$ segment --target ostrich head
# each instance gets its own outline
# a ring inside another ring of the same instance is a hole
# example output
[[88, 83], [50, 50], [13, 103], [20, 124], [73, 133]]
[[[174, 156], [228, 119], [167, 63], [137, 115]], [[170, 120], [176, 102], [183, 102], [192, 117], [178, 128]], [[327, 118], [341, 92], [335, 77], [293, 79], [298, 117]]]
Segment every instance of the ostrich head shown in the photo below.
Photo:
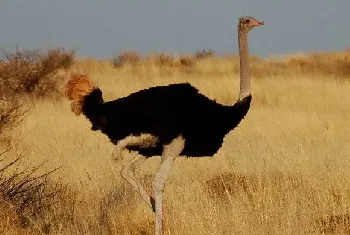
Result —
[[247, 16], [243, 16], [239, 18], [239, 22], [238, 26], [240, 30], [240, 31], [244, 31], [247, 32], [256, 26], [259, 26], [264, 25], [264, 21], [259, 21], [253, 17]]

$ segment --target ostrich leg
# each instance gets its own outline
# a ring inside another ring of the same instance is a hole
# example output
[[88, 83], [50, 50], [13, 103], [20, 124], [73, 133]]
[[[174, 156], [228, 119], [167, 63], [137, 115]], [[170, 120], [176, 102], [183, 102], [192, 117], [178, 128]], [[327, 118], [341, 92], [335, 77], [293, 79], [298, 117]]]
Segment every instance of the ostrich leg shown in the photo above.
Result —
[[139, 154], [137, 154], [132, 160], [125, 165], [123, 167], [121, 171], [121, 175], [123, 179], [124, 179], [132, 186], [134, 190], [138, 192], [142, 198], [148, 205], [150, 207], [154, 210], [154, 200], [146, 191], [142, 186], [135, 178], [136, 163], [137, 164], [143, 164], [146, 159], [145, 157]]
[[172, 165], [177, 156], [179, 156], [182, 151], [184, 147], [185, 140], [180, 136], [175, 139], [169, 144], [164, 147], [160, 165], [159, 169], [154, 179], [153, 186], [154, 191], [155, 195], [155, 210], [156, 214], [155, 229], [155, 235], [162, 235], [163, 231], [163, 195], [165, 184], [167, 178]]

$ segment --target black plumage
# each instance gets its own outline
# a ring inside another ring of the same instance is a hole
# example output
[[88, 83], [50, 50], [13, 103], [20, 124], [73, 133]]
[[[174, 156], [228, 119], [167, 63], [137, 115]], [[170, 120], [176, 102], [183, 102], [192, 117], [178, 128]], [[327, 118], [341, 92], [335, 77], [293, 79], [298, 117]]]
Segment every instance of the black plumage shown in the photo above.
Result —
[[147, 157], [162, 154], [163, 146], [170, 143], [174, 139], [180, 135], [185, 139], [185, 146], [180, 155], [184, 155], [190, 157], [212, 156], [219, 150], [226, 134], [237, 126], [247, 113], [249, 109], [251, 101], [250, 95], [231, 106], [222, 105], [208, 98], [202, 94], [194, 87], [186, 82], [179, 84], [173, 84], [166, 86], [158, 86], [143, 90], [133, 93], [126, 97], [107, 102], [103, 101], [101, 89], [97, 88], [88, 94], [83, 101], [82, 110], [83, 114], [91, 121], [93, 130], [98, 130], [107, 135], [114, 144], [128, 136], [132, 135], [137, 136], [145, 133], [150, 134], [158, 138], [157, 145], [150, 147], [136, 146], [127, 146], [127, 149], [137, 151], [141, 154]]

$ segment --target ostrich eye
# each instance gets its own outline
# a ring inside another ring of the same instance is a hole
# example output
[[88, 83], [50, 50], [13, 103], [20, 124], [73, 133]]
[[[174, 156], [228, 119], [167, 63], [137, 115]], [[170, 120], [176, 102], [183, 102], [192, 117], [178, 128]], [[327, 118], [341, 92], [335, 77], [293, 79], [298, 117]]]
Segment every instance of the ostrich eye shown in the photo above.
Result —
[[245, 22], [246, 23], [250, 23], [250, 19], [246, 19]]

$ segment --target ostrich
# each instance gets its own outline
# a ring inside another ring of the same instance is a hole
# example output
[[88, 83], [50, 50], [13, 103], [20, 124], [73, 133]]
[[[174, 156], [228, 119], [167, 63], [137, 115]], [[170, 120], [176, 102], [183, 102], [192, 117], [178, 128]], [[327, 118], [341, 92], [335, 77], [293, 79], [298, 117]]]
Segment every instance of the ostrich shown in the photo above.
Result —
[[[240, 123], [249, 110], [252, 97], [251, 93], [249, 69], [248, 32], [256, 26], [264, 25], [264, 21], [259, 21], [252, 17], [245, 16], [239, 18], [238, 29], [238, 36], [240, 63], [240, 88], [238, 101], [233, 105], [226, 106], [213, 101], [202, 94], [194, 87], [188, 83], [173, 84], [153, 87], [130, 94], [129, 96], [106, 102], [103, 99], [101, 90], [85, 75], [72, 75], [66, 86], [65, 94], [68, 99], [72, 100], [71, 109], [77, 116], [83, 114], [92, 124], [91, 129], [95, 131], [99, 130], [106, 135], [116, 147], [115, 152], [119, 159], [130, 151], [137, 152], [136, 156], [122, 167], [121, 175], [140, 195], [155, 212], [155, 235], [162, 235], [163, 209], [163, 194], [166, 180], [174, 160], [179, 156], [196, 157], [206, 157], [213, 156], [221, 147], [225, 136]], [[134, 177], [136, 164], [142, 164], [148, 157], [161, 156], [160, 165], [153, 182], [154, 197], [148, 193]]]

